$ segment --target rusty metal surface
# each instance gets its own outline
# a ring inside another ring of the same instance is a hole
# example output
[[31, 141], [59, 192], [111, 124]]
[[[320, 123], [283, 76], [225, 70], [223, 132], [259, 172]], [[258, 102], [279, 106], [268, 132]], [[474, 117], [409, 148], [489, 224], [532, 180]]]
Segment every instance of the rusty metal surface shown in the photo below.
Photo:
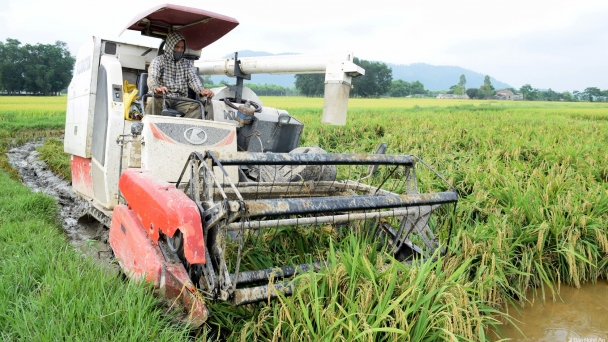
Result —
[[163, 263], [160, 284], [161, 291], [166, 298], [170, 300], [172, 305], [183, 308], [187, 313], [185, 320], [188, 324], [194, 328], [201, 326], [207, 320], [209, 313], [203, 298], [190, 281], [181, 264]]
[[[244, 200], [253, 199], [298, 197], [311, 196], [309, 197], [330, 196], [352, 196], [352, 191], [362, 194], [385, 196], [395, 195], [397, 194], [362, 183], [347, 180], [345, 181], [325, 181], [303, 182], [263, 182], [237, 183], [237, 189]], [[223, 195], [228, 199], [236, 199], [237, 197], [233, 190], [227, 188], [222, 190], [222, 193], [216, 192], [213, 199], [221, 199]]]
[[285, 295], [291, 295], [293, 291], [293, 283], [289, 282], [281, 282], [283, 283], [272, 284], [260, 286], [249, 288], [240, 289], [236, 290], [232, 302], [235, 305], [240, 305], [249, 304], [276, 298], [277, 296], [277, 292], [282, 293]]
[[[350, 213], [319, 216], [285, 219], [272, 219], [249, 221], [245, 224], [245, 229], [250, 229], [255, 230], [267, 228], [272, 228], [280, 226], [317, 226], [329, 224], [342, 224], [351, 222], [394, 217], [404, 217], [416, 212], [420, 212], [419, 206], [411, 208], [393, 208], [383, 211], [368, 211], [361, 213]], [[226, 225], [227, 231], [236, 231], [241, 229], [241, 222], [235, 222]]]
[[331, 164], [338, 165], [399, 165], [413, 167], [415, 163], [414, 157], [408, 155], [386, 155], [364, 154], [318, 154], [296, 153], [272, 153], [242, 152], [230, 153], [228, 152], [216, 153], [210, 152], [216, 155], [218, 161], [223, 165], [327, 165]]
[[[286, 278], [292, 276], [298, 272], [303, 273], [308, 272], [311, 268], [316, 271], [320, 270], [322, 267], [322, 263], [318, 262], [310, 264], [303, 264], [292, 266], [288, 266], [278, 267], [260, 270], [242, 272], [238, 274], [236, 282], [239, 285], [249, 284], [264, 281], [268, 281], [271, 277], [278, 278]], [[234, 279], [233, 273], [230, 277]]]
[[452, 191], [431, 193], [411, 195], [389, 196], [368, 196], [334, 197], [297, 198], [245, 201], [246, 210], [248, 217], [288, 215], [293, 214], [330, 213], [348, 211], [357, 211], [416, 206], [452, 203], [458, 201], [458, 194]]
[[[280, 195], [282, 197], [301, 197], [304, 195], [313, 197], [326, 196], [335, 196], [346, 195], [349, 187], [335, 186], [327, 186], [303, 183], [295, 184], [291, 184], [282, 186], [278, 185], [274, 185], [249, 187], [244, 187], [239, 183], [238, 191], [244, 200], [253, 199], [274, 198]], [[237, 199], [235, 192], [231, 189], [224, 189], [224, 193], [228, 199], [233, 200]], [[215, 199], [220, 198], [220, 193], [213, 194]]]

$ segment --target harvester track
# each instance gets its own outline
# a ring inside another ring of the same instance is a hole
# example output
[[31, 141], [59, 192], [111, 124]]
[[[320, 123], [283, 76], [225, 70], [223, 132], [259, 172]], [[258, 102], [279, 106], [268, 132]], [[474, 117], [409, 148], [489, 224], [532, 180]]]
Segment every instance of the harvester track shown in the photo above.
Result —
[[107, 242], [108, 232], [104, 225], [97, 220], [85, 215], [90, 205], [74, 192], [69, 181], [63, 179], [47, 168], [45, 162], [39, 159], [39, 153], [35, 150], [42, 145], [44, 141], [32, 141], [23, 145], [12, 148], [7, 154], [9, 162], [22, 178], [23, 184], [35, 192], [41, 192], [53, 197], [57, 200], [58, 208], [58, 220], [71, 244], [79, 249], [85, 255], [89, 255], [105, 267], [119, 272], [117, 265], [111, 262], [112, 256], [110, 247]]

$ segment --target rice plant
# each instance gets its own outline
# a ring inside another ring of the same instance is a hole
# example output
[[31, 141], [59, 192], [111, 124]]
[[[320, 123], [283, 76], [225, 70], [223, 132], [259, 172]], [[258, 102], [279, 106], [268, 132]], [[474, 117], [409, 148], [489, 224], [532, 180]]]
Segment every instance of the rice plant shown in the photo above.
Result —
[[[321, 125], [322, 99], [263, 97], [264, 105], [283, 108], [306, 125], [301, 146], [318, 146], [333, 153], [372, 153], [381, 142], [388, 143], [388, 154], [416, 154], [439, 171], [456, 187], [461, 197], [454, 216], [455, 228], [446, 256], [407, 266], [393, 260], [367, 238], [350, 235], [339, 236], [302, 231], [292, 238], [298, 246], [292, 249], [284, 244], [291, 236], [280, 229], [265, 237], [258, 250], [245, 251], [244, 263], [257, 267], [276, 262], [268, 252], [299, 257], [298, 250], [312, 251], [328, 265], [319, 273], [297, 274], [294, 295], [274, 302], [236, 307], [211, 303], [209, 320], [202, 330], [191, 332], [196, 338], [214, 340], [402, 340], [407, 341], [464, 340], [487, 341], [486, 328], [501, 324], [501, 312], [507, 303], [525, 305], [526, 294], [532, 291], [541, 300], [554, 300], [562, 283], [576, 286], [608, 275], [608, 154], [604, 152], [608, 142], [608, 105], [600, 103], [569, 103], [404, 99], [350, 99], [347, 126]], [[19, 131], [24, 127], [33, 127], [27, 138], [56, 134], [60, 120], [50, 115], [49, 119], [41, 118], [42, 128], [26, 121], [37, 121], [23, 108], [0, 116], [1, 140], [7, 146], [20, 139]], [[420, 181], [430, 187], [438, 186], [421, 174]]]

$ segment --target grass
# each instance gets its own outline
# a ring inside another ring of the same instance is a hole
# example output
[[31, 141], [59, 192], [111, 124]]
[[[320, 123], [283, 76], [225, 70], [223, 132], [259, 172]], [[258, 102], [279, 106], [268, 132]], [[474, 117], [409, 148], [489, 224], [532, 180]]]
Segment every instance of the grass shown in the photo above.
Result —
[[[265, 256], [245, 251], [248, 264], [265, 264], [271, 251], [284, 250], [283, 241], [290, 239], [310, 249], [310, 241], [320, 241], [316, 246], [330, 246], [318, 252], [331, 264], [324, 272], [299, 275], [294, 295], [274, 302], [234, 308], [222, 303], [212, 304], [209, 324], [194, 334], [201, 339], [244, 340], [459, 340], [486, 340], [486, 327], [500, 323], [496, 315], [509, 301], [524, 305], [526, 291], [533, 290], [541, 300], [552, 299], [559, 282], [577, 286], [608, 274], [608, 155], [604, 150], [608, 140], [608, 104], [598, 103], [515, 102], [418, 99], [350, 99], [347, 126], [321, 125], [322, 99], [262, 97], [263, 104], [283, 108], [306, 125], [301, 145], [317, 145], [331, 152], [371, 152], [384, 140], [392, 154], [416, 154], [443, 174], [458, 190], [461, 197], [456, 213], [456, 229], [449, 248], [450, 254], [433, 262], [406, 267], [394, 262], [378, 267], [387, 257], [374, 252], [373, 244], [361, 237], [347, 236], [342, 239], [321, 235], [284, 236], [269, 245]], [[47, 145], [49, 159], [62, 160], [60, 143], [51, 140]], [[19, 127], [29, 121], [14, 113], [12, 127]], [[65, 304], [44, 302], [46, 306], [58, 310]], [[47, 135], [52, 135], [56, 127], [49, 118]], [[37, 303], [33, 297], [26, 297], [22, 303]]]
[[[140, 283], [124, 282], [119, 275], [109, 271], [88, 258], [81, 257], [81, 253], [67, 242], [57, 217], [57, 208], [55, 199], [41, 193], [34, 193], [15, 180], [16, 174], [6, 162], [5, 151], [11, 146], [33, 139], [61, 135], [66, 109], [53, 104], [60, 102], [65, 106], [65, 97], [55, 98], [13, 98], [1, 97], [0, 102], [0, 138], [3, 162], [0, 174], [0, 186], [3, 190], [0, 196], [0, 252], [2, 256], [0, 263], [0, 340], [81, 340], [94, 341], [137, 340], [141, 341], [158, 340], [166, 341], [188, 339], [189, 331], [183, 326], [173, 324], [150, 287]], [[26, 103], [32, 100], [39, 104], [38, 109], [30, 109]], [[59, 142], [55, 138], [48, 146], [57, 147]], [[44, 106], [45, 101], [50, 102], [51, 106]], [[65, 154], [63, 165], [57, 166], [65, 168]]]
[[55, 138], [49, 138], [36, 150], [40, 153], [40, 158], [45, 161], [48, 167], [56, 174], [60, 176], [65, 179], [71, 180], [71, 169], [70, 162], [69, 158], [66, 158], [66, 155], [63, 151], [63, 141], [59, 139]]

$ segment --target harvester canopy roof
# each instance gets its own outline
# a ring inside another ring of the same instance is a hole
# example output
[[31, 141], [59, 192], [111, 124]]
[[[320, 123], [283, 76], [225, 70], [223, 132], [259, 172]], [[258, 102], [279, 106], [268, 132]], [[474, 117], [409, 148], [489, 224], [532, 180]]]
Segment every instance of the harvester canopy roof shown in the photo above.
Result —
[[239, 23], [236, 19], [215, 13], [199, 9], [189, 7], [170, 4], [162, 4], [149, 9], [135, 16], [127, 26], [121, 31], [121, 35], [126, 29], [140, 31], [144, 35], [155, 37], [161, 37], [165, 36], [172, 30], [177, 31], [183, 35], [186, 40], [188, 47], [194, 50], [199, 50], [211, 44], [219, 39], [236, 27]]

